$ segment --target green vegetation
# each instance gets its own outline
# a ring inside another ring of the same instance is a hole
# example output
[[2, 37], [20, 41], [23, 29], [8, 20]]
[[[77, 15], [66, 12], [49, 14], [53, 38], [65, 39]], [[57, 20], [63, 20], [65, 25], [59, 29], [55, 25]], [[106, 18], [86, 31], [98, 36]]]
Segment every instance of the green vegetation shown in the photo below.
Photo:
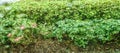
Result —
[[8, 6], [0, 6], [0, 43], [3, 44], [15, 43], [16, 44], [29, 44], [33, 42], [37, 37], [50, 38], [57, 38], [59, 41], [66, 40], [66, 39], [73, 42], [75, 43], [73, 44], [84, 47], [91, 42], [93, 43], [102, 42], [100, 43], [105, 43], [114, 39], [116, 39], [114, 35], [117, 34], [119, 34], [120, 30], [120, 1], [118, 0], [103, 0], [105, 1], [99, 0], [101, 1], [97, 0], [77, 1], [70, 2], [64, 1], [51, 1], [47, 2], [41, 1], [34, 0], [36, 1], [31, 0], [25, 1], [24, 0], [10, 5]]
[[89, 20], [85, 21], [86, 20], [82, 21], [76, 20], [70, 20], [69, 19], [65, 20], [59, 21], [55, 24], [58, 25], [54, 28], [53, 33], [51, 36], [53, 35], [53, 37], [56, 37], [61, 40], [61, 39], [65, 38], [69, 40], [71, 40], [76, 44], [80, 46], [82, 46], [86, 47], [84, 46], [90, 42], [94, 43], [98, 42], [97, 43], [99, 42], [104, 43], [113, 39], [116, 39], [114, 38], [114, 34], [115, 34], [119, 33], [120, 29], [120, 20], [110, 19], [106, 20], [100, 19], [102, 20], [91, 20], [87, 21]]

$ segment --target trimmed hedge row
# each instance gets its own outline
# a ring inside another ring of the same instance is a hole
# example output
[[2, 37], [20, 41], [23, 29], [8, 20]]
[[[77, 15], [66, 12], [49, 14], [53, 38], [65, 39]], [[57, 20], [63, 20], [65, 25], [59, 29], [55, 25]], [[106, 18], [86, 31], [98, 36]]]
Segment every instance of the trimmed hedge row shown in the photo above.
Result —
[[[62, 1], [57, 1], [43, 2], [35, 0], [36, 1], [31, 0], [27, 0], [27, 1], [22, 0], [20, 2], [12, 4], [8, 6], [0, 6], [0, 43], [3, 44], [9, 44], [9, 42], [15, 43], [28, 44], [35, 41], [33, 41], [34, 36], [39, 35], [43, 35], [43, 37], [47, 38], [54, 37], [59, 39], [60, 40], [64, 40], [64, 36], [67, 36], [68, 39], [73, 41], [76, 45], [85, 47], [85, 45], [89, 43], [91, 41], [100, 41], [104, 43], [113, 39], [116, 39], [111, 36], [120, 32], [120, 1], [118, 0], [109, 0], [101, 1], [97, 0], [93, 1], [89, 0], [85, 1], [74, 1], [71, 3], [72, 2]], [[23, 39], [20, 41], [18, 40]]]
[[97, 19], [89, 20], [90, 21], [86, 20], [82, 21], [69, 19], [65, 19], [65, 20], [58, 21], [56, 24], [55, 28], [53, 28], [52, 33], [53, 34], [48, 34], [50, 35], [46, 37], [57, 37], [60, 41], [63, 40], [72, 40], [76, 45], [85, 47], [85, 46], [91, 42], [92, 43], [99, 43], [97, 42], [106, 43], [108, 41], [110, 41], [116, 38], [115, 37], [114, 35], [120, 33], [120, 20], [112, 19], [102, 20], [104, 19], [96, 20]]
[[10, 8], [11, 9], [9, 9], [2, 7], [4, 6], [0, 7], [0, 12], [5, 15], [4, 18], [10, 17], [15, 18], [19, 18], [17, 17], [24, 18], [28, 18], [34, 20], [36, 20], [38, 22], [48, 22], [53, 23], [59, 20], [62, 20], [66, 18], [69, 19], [69, 18], [72, 19], [80, 20], [91, 19], [99, 19], [103, 18], [104, 19], [108, 19], [112, 18], [119, 19], [120, 17], [120, 12], [119, 14], [120, 10], [120, 4], [119, 0], [114, 0], [98, 1], [90, 1], [88, 0], [88, 2], [86, 1], [76, 1], [72, 3], [71, 3], [64, 1], [60, 2], [60, 1], [53, 2], [55, 1], [48, 2], [32, 1], [22, 1], [11, 5]]

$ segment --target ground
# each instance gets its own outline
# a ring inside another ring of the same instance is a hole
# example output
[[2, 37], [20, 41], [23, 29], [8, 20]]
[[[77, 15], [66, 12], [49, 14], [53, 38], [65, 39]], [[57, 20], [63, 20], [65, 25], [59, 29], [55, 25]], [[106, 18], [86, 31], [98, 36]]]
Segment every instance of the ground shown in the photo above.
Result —
[[12, 47], [7, 49], [3, 48], [0, 49], [2, 53], [11, 53], [9, 52], [14, 53], [119, 53], [120, 51], [120, 45], [113, 42], [110, 42], [106, 44], [100, 45], [101, 44], [92, 45], [94, 44], [89, 44], [86, 48], [82, 48], [77, 46], [73, 44], [69, 41], [59, 42], [55, 40], [51, 39], [45, 39], [47, 40], [42, 39], [38, 39], [40, 40], [37, 40], [37, 42], [29, 45], [28, 46], [20, 45], [14, 45], [13, 43], [13, 46], [10, 46]]

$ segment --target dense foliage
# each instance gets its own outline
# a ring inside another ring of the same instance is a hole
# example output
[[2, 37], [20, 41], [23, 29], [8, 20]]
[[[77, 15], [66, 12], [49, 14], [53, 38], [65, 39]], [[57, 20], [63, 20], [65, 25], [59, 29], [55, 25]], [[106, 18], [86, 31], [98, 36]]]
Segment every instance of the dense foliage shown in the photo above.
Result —
[[56, 37], [60, 40], [64, 38], [67, 38], [69, 41], [69, 39], [73, 41], [74, 42], [76, 42], [74, 43], [80, 46], [85, 46], [85, 45], [89, 43], [87, 42], [93, 42], [91, 43], [99, 41], [99, 42], [106, 43], [104, 42], [109, 41], [113, 39], [114, 39], [114, 34], [116, 34], [120, 32], [120, 20], [111, 19], [105, 20], [102, 19], [98, 20], [91, 20], [87, 21], [89, 20], [85, 21], [85, 20], [83, 21], [75, 20], [65, 19], [67, 20], [62, 20], [57, 22], [56, 25], [56, 26], [53, 31], [52, 35], [54, 36], [52, 37]]
[[[10, 44], [10, 42], [17, 43], [27, 44], [31, 42], [31, 38], [29, 37], [31, 37], [38, 32], [35, 31], [37, 31], [36, 28], [37, 30], [36, 26], [37, 27], [35, 22], [31, 20], [27, 19], [22, 19], [24, 18], [20, 19], [22, 18], [12, 19], [13, 18], [8, 19], [10, 18], [6, 19], [8, 18], [2, 19], [1, 17], [0, 22], [0, 43], [2, 44], [6, 44], [6, 43]], [[21, 40], [21, 41], [18, 40], [22, 39]]]
[[13, 43], [28, 44], [32, 42], [33, 42], [33, 38], [40, 36], [47, 38], [52, 38], [50, 37], [58, 38], [58, 40], [63, 40], [67, 39], [63, 37], [67, 37], [68, 40], [72, 40], [76, 45], [85, 47], [85, 45], [92, 41], [93, 43], [98, 42], [106, 43], [106, 41], [111, 41], [111, 40], [116, 38], [114, 38], [114, 34], [118, 34], [120, 31], [120, 1], [118, 0], [109, 0], [101, 1], [97, 0], [91, 1], [92, 0], [83, 1], [85, 0], [69, 2], [65, 1], [56, 1], [42, 2], [38, 0], [28, 0], [26, 1], [22, 0], [22, 1], [5, 6], [0, 6], [0, 43], [4, 44]]
[[[89, 19], [99, 19], [103, 18], [104, 19], [108, 19], [112, 18], [119, 19], [119, 14], [120, 16], [119, 10], [120, 12], [120, 6], [119, 8], [120, 4], [119, 4], [120, 2], [117, 0], [113, 1], [111, 0], [108, 0], [104, 1], [94, 1], [94, 2], [92, 1], [88, 2], [86, 1], [82, 2], [82, 1], [70, 3], [68, 2], [64, 2], [66, 1], [62, 2], [58, 1], [59, 2], [55, 1], [57, 2], [42, 2], [42, 3], [39, 1], [25, 1], [27, 2], [23, 1], [18, 3], [12, 4], [10, 10], [9, 7], [3, 8], [1, 6], [1, 10], [0, 10], [5, 16], [4, 18], [10, 17], [15, 18], [19, 17], [24, 18], [33, 19], [37, 21], [38, 22], [48, 22], [46, 23], [50, 22], [53, 23], [59, 20], [64, 20], [62, 19], [68, 18], [80, 20]], [[23, 17], [20, 16], [23, 15]]]

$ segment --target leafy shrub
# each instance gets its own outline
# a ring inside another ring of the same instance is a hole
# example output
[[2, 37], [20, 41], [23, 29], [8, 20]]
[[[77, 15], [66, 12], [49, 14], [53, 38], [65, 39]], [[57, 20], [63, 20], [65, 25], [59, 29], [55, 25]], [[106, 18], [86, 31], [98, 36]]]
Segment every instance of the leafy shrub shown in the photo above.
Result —
[[67, 37], [65, 38], [70, 38], [70, 40], [74, 41], [75, 44], [81, 46], [85, 47], [85, 45], [92, 41], [94, 41], [92, 42], [93, 44], [95, 40], [97, 42], [99, 42], [106, 43], [104, 42], [109, 41], [115, 38], [113, 38], [114, 36], [112, 35], [119, 33], [120, 31], [120, 20], [113, 19], [109, 19], [105, 20], [104, 19], [96, 20], [97, 19], [91, 20], [86, 20], [82, 21], [78, 20], [66, 19], [67, 20], [62, 20], [57, 22], [56, 25], [56, 26], [53, 31], [52, 35], [49, 36], [56, 37], [60, 40], [64, 39], [62, 40], [64, 40], [65, 35]]
[[[55, 37], [59, 39], [60, 40], [64, 40], [64, 37], [67, 36], [67, 38], [73, 41], [76, 45], [85, 47], [85, 45], [89, 43], [91, 41], [95, 42], [94, 41], [98, 42], [99, 41], [104, 43], [113, 39], [115, 39], [113, 35], [119, 33], [120, 31], [120, 12], [120, 1], [118, 0], [107, 0], [101, 1], [97, 0], [91, 1], [93, 0], [85, 0], [69, 2], [65, 1], [58, 1], [42, 2], [38, 0], [21, 0], [20, 2], [14, 3], [8, 6], [0, 6], [0, 43], [5, 44], [10, 43], [8, 42], [17, 43], [28, 44], [32, 42], [35, 35], [42, 35], [45, 37]], [[21, 38], [21, 41], [17, 41], [20, 40]], [[36, 26], [37, 24], [37, 28]]]
[[27, 19], [22, 19], [24, 18], [20, 19], [22, 18], [13, 19], [7, 18], [9, 19], [5, 18], [7, 19], [2, 18], [4, 19], [0, 19], [0, 32], [1, 30], [0, 35], [0, 43], [2, 44], [6, 44], [12, 42], [10, 43], [15, 43], [28, 44], [30, 43], [32, 39], [29, 37], [35, 36], [33, 35], [37, 34], [36, 30], [37, 32], [36, 27], [37, 27], [35, 22], [31, 20]]
[[[6, 7], [1, 6], [0, 11], [1, 12], [5, 15], [4, 18], [10, 17], [15, 18], [19, 17], [23, 18], [27, 18], [30, 19], [35, 20], [39, 23], [43, 22], [43, 23], [47, 22], [45, 23], [55, 23], [57, 21], [62, 20], [66, 18], [69, 19], [69, 18], [78, 20], [93, 19], [99, 19], [103, 18], [104, 19], [108, 19], [112, 18], [119, 19], [120, 15], [119, 10], [120, 12], [120, 4], [119, 0], [113, 0], [97, 1], [86, 0], [84, 1], [75, 1], [72, 3], [70, 3], [66, 1], [55, 1], [47, 2], [35, 1], [31, 0], [33, 1], [29, 0], [31, 1], [23, 1], [16, 3], [10, 5], [11, 9], [10, 10], [6, 10]], [[19, 15], [23, 15], [24, 16], [19, 16]]]

